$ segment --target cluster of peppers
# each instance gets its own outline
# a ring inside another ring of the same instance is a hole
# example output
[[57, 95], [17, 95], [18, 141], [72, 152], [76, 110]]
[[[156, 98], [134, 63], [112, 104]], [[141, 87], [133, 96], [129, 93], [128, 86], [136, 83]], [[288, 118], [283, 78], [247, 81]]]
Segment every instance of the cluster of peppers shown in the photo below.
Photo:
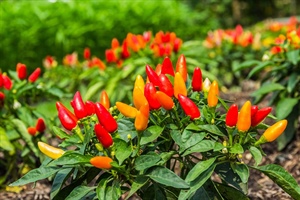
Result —
[[46, 126], [45, 122], [43, 118], [38, 118], [36, 122], [35, 126], [31, 126], [27, 128], [28, 133], [33, 136], [36, 136], [37, 133], [42, 133], [46, 130]]

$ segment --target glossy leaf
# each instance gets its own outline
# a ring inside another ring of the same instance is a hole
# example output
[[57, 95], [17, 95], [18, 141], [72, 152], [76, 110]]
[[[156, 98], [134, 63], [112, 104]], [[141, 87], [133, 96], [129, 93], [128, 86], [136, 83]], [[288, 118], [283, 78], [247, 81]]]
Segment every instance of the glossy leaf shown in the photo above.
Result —
[[295, 105], [296, 105], [300, 103], [300, 100], [296, 98], [281, 98], [279, 102], [277, 103], [276, 108], [276, 115], [278, 119], [285, 119], [292, 111]]
[[152, 126], [148, 127], [143, 133], [142, 132], [140, 144], [142, 145], [152, 142], [162, 133], [163, 129], [162, 127], [158, 126]]
[[119, 165], [122, 165], [123, 161], [128, 158], [131, 154], [132, 152], [130, 151], [132, 151], [130, 146], [123, 140], [119, 139], [114, 139], [114, 143], [116, 148], [115, 152], [117, 153], [115, 155], [119, 162]]
[[156, 165], [161, 159], [161, 157], [155, 153], [151, 153], [153, 154], [142, 155], [138, 157], [137, 158], [135, 162], [135, 169], [139, 171], [141, 171], [149, 168]]
[[188, 182], [194, 181], [199, 176], [211, 166], [213, 165], [216, 159], [216, 157], [214, 157], [207, 160], [201, 161], [200, 161], [190, 170], [186, 177], [185, 181]]
[[73, 189], [71, 193], [69, 194], [65, 200], [80, 200], [85, 198], [90, 192], [94, 191], [96, 187], [92, 187], [81, 185]]
[[125, 200], [129, 199], [134, 193], [135, 193], [148, 182], [149, 178], [144, 176], [137, 176], [133, 183], [132, 182], [131, 188], [128, 195], [127, 196]]
[[278, 83], [269, 83], [262, 85], [260, 88], [252, 93], [251, 96], [255, 96], [262, 95], [275, 91], [280, 90], [284, 90], [285, 88], [285, 87]]

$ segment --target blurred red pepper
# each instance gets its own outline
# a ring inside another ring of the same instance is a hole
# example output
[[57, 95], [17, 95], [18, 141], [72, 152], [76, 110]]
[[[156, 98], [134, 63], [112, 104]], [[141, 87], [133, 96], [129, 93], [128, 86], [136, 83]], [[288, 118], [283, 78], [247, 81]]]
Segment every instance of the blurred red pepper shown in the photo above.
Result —
[[26, 79], [27, 73], [27, 69], [25, 64], [19, 63], [18, 63], [16, 67], [17, 74], [19, 79], [21, 80]]
[[157, 91], [156, 94], [156, 98], [159, 102], [162, 107], [166, 110], [171, 110], [174, 106], [175, 105], [173, 99], [169, 96], [163, 92], [161, 91]]
[[90, 48], [86, 47], [84, 50], [83, 55], [85, 60], [89, 60], [91, 55]]
[[103, 90], [100, 95], [100, 104], [101, 104], [108, 110], [110, 107], [110, 102], [107, 92], [104, 90]]
[[38, 117], [37, 122], [35, 127], [37, 131], [41, 133], [45, 131], [46, 127], [45, 123], [43, 119], [44, 118], [39, 118]]
[[106, 108], [104, 106], [97, 102], [95, 105], [95, 108], [96, 114], [100, 123], [109, 133], [113, 133], [118, 127], [118, 125], [116, 121]]
[[111, 48], [114, 49], [118, 48], [120, 45], [120, 44], [117, 38], [113, 38], [111, 44]]
[[108, 63], [117, 62], [118, 58], [117, 60], [117, 56], [113, 49], [107, 49], [105, 52], [106, 60]]
[[181, 74], [184, 81], [185, 82], [186, 82], [188, 74], [187, 71], [186, 60], [184, 55], [182, 54], [181, 54], [178, 59], [176, 64], [176, 68], [175, 72], [179, 72]]
[[10, 90], [11, 89], [13, 85], [12, 81], [6, 74], [2, 74], [3, 85], [5, 89]]
[[39, 78], [41, 71], [41, 69], [40, 68], [36, 68], [28, 78], [28, 81], [32, 83], [33, 83]]
[[258, 110], [258, 106], [257, 105], [253, 105], [252, 107], [251, 105], [251, 118], [254, 117], [254, 116]]
[[161, 87], [160, 85], [159, 90], [165, 93], [169, 96], [172, 97], [174, 94], [174, 90], [173, 86], [168, 77], [164, 74], [160, 74], [159, 77], [161, 83]]
[[173, 66], [171, 61], [169, 57], [165, 57], [162, 64], [161, 73], [164, 74], [168, 74], [172, 76], [174, 76], [175, 75]]
[[5, 97], [5, 94], [4, 93], [0, 91], [0, 101], [4, 101]]
[[3, 79], [1, 71], [0, 74], [0, 88], [3, 87]]
[[130, 52], [128, 48], [127, 41], [125, 40], [122, 45], [122, 53], [121, 54], [123, 59], [125, 59], [129, 57], [130, 57]]
[[180, 104], [186, 115], [190, 116], [191, 121], [192, 120], [200, 118], [201, 114], [198, 107], [192, 100], [185, 96], [181, 94], [178, 94], [178, 100]]
[[87, 116], [87, 113], [85, 105], [82, 99], [81, 95], [79, 91], [77, 91], [74, 96], [70, 103], [73, 108], [75, 114], [78, 119], [81, 119]]
[[246, 101], [242, 107], [238, 115], [237, 128], [238, 131], [241, 132], [247, 132], [249, 129], [251, 125], [251, 103], [250, 101]]
[[267, 108], [263, 108], [257, 111], [253, 117], [251, 117], [251, 126], [254, 127], [256, 126], [263, 121], [272, 110], [272, 107], [265, 107]]
[[142, 131], [146, 129], [148, 125], [149, 113], [149, 105], [144, 105], [139, 108], [141, 109], [137, 111], [137, 113], [134, 124], [137, 131]]
[[88, 116], [95, 114], [95, 103], [91, 101], [86, 101], [85, 104], [85, 108], [87, 113], [87, 117]]
[[[161, 106], [159, 102], [156, 98], [156, 90], [153, 84], [153, 83], [150, 82], [145, 85], [144, 95], [146, 98], [149, 104], [151, 110], [152, 109], [159, 109]], [[163, 75], [162, 73], [161, 75]]]
[[216, 107], [218, 103], [219, 89], [217, 81], [214, 80], [212, 84], [211, 83], [210, 88], [208, 92], [208, 98], [207, 96], [208, 106], [211, 107]]
[[185, 82], [182, 76], [179, 72], [177, 72], [175, 73], [174, 84], [174, 95], [177, 99], [178, 98], [178, 94], [183, 94], [181, 95], [187, 96], [187, 90]]
[[147, 104], [148, 104], [148, 102], [145, 96], [144, 95], [143, 90], [142, 92], [141, 88], [137, 87], [134, 87], [133, 94], [133, 102], [134, 106], [138, 109], [140, 109], [141, 106]]
[[198, 67], [197, 66], [194, 70], [192, 80], [191, 86], [192, 84], [192, 90], [195, 91], [200, 92], [202, 89], [202, 72], [200, 68]]
[[27, 130], [30, 135], [35, 136], [37, 132], [36, 128], [34, 127], [28, 127]]
[[182, 42], [182, 40], [178, 38], [175, 38], [173, 47], [173, 51], [176, 53], [178, 53], [179, 50], [181, 46]]
[[237, 123], [238, 119], [238, 106], [236, 104], [232, 104], [228, 110], [226, 115], [226, 119], [225, 120], [226, 126], [231, 127], [235, 127]]
[[161, 87], [162, 84], [161, 83], [158, 76], [154, 70], [148, 65], [146, 65], [146, 73], [151, 83], [152, 82], [154, 85], [155, 86]]
[[102, 144], [104, 148], [108, 148], [113, 144], [113, 140], [110, 134], [102, 125], [98, 123], [99, 124], [95, 124], [94, 129], [96, 136], [101, 144]]

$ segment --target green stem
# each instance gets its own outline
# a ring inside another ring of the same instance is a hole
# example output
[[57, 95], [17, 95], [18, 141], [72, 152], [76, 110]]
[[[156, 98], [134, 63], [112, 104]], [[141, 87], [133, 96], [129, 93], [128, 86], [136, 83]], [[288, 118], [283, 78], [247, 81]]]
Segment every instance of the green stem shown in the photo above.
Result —
[[182, 127], [182, 124], [179, 118], [178, 114], [175, 109], [175, 107], [171, 109], [171, 113], [175, 116], [176, 122], [177, 122], [179, 126], [176, 126], [180, 128]]

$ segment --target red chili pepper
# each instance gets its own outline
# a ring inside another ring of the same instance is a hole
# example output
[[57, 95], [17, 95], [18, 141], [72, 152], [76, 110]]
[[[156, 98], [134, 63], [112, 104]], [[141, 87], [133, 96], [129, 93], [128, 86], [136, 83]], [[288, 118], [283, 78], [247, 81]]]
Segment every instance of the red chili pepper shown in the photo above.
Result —
[[100, 95], [100, 104], [101, 104], [107, 109], [111, 108], [110, 107], [110, 101], [108, 95], [105, 90], [103, 90]]
[[178, 38], [177, 37], [174, 41], [173, 50], [175, 53], [179, 53], [178, 52], [181, 46], [182, 42], [182, 40]]
[[161, 87], [160, 86], [162, 85], [159, 79], [159, 77], [153, 69], [148, 65], [146, 65], [146, 73], [149, 79], [149, 81], [153, 83], [154, 85], [155, 86]]
[[137, 87], [134, 87], [133, 94], [133, 102], [134, 106], [138, 109], [143, 105], [148, 104], [148, 102], [145, 96], [144, 95], [143, 90], [142, 92], [141, 88]]
[[95, 105], [95, 108], [96, 114], [100, 123], [101, 124], [102, 124], [105, 129], [110, 133], [113, 133], [118, 127], [118, 125], [116, 121], [106, 108], [104, 106], [97, 102]]
[[258, 110], [258, 106], [257, 105], [253, 105], [252, 107], [251, 105], [251, 118], [255, 116], [255, 115]]
[[159, 109], [161, 106], [159, 102], [156, 98], [156, 90], [153, 84], [154, 83], [147, 83], [145, 86], [144, 92], [144, 96], [145, 96], [149, 104], [151, 110], [152, 109]]
[[26, 79], [27, 73], [27, 69], [25, 64], [19, 63], [18, 63], [16, 67], [17, 74], [19, 79], [21, 80]]
[[179, 72], [177, 72], [175, 73], [174, 84], [174, 95], [177, 99], [178, 98], [178, 94], [183, 94], [181, 95], [187, 96], [187, 90], [185, 82], [182, 76]]
[[123, 59], [125, 59], [129, 57], [130, 57], [130, 52], [128, 48], [128, 46], [126, 40], [125, 40], [122, 45], [122, 53], [121, 54]]
[[232, 104], [228, 110], [227, 113], [225, 121], [226, 125], [226, 126], [231, 127], [235, 127], [237, 123], [238, 117], [238, 106], [236, 104]]
[[77, 126], [77, 122], [78, 120], [74, 114], [73, 114], [67, 109], [63, 107], [59, 107], [58, 112], [58, 116], [60, 120], [60, 121], [64, 128], [70, 131], [76, 127]]
[[84, 59], [89, 60], [91, 55], [90, 49], [89, 48], [85, 48], [84, 50], [83, 57], [84, 55]]
[[165, 57], [163, 61], [162, 66], [161, 73], [164, 74], [168, 74], [172, 76], [174, 76], [175, 75], [172, 63], [169, 57]]
[[171, 110], [174, 106], [175, 105], [173, 99], [169, 96], [163, 92], [161, 91], [157, 91], [156, 94], [156, 98], [164, 109], [167, 110]]
[[28, 127], [27, 130], [30, 135], [35, 136], [37, 132], [36, 128], [34, 127]]
[[1, 71], [0, 74], [0, 88], [3, 87], [3, 79]]
[[176, 68], [176, 70], [175, 71], [180, 73], [182, 76], [182, 77], [184, 80], [186, 82], [188, 74], [187, 71], [186, 60], [184, 55], [183, 54], [181, 55], [180, 56], [177, 61]]
[[36, 68], [28, 78], [28, 81], [32, 83], [33, 83], [39, 78], [41, 71], [41, 69], [40, 68]]
[[178, 100], [186, 115], [190, 116], [191, 121], [192, 120], [200, 118], [201, 114], [198, 107], [192, 100], [185, 96], [181, 94], [178, 94]]
[[83, 101], [81, 95], [79, 91], [77, 91], [74, 96], [72, 101], [70, 103], [73, 108], [75, 114], [78, 119], [81, 119], [87, 116], [87, 113], [84, 102]]
[[41, 133], [45, 131], [46, 127], [45, 123], [43, 119], [44, 118], [38, 118], [37, 122], [35, 127], [37, 131]]
[[0, 101], [4, 101], [5, 97], [5, 94], [2, 92], [0, 92]]
[[100, 124], [95, 124], [94, 128], [95, 134], [99, 141], [103, 146], [104, 148], [108, 148], [113, 144], [113, 140], [111, 136], [107, 130]]
[[88, 116], [95, 114], [95, 103], [91, 101], [86, 101], [85, 104], [85, 108], [87, 113], [87, 117]]
[[192, 81], [191, 86], [192, 84], [192, 90], [195, 91], [200, 92], [202, 89], [202, 72], [200, 68], [198, 67], [197, 66], [194, 70], [193, 77], [192, 76]]
[[5, 89], [10, 90], [11, 89], [13, 85], [12, 81], [6, 74], [2, 74], [3, 84], [3, 85]]
[[149, 113], [149, 105], [145, 105], [141, 106], [140, 110], [137, 111], [137, 116], [136, 114], [135, 122], [134, 124], [137, 131], [142, 131], [146, 129], [148, 125]]
[[105, 52], [106, 60], [108, 63], [117, 62], [117, 60], [118, 60], [116, 55], [113, 49], [107, 49]]
[[169, 96], [172, 97], [174, 94], [174, 90], [173, 86], [168, 77], [164, 74], [160, 74], [159, 77], [161, 84], [160, 88], [159, 86], [160, 91], [164, 92], [165, 93]]
[[251, 126], [254, 127], [256, 126], [263, 121], [272, 110], [272, 108], [270, 107], [265, 107], [267, 108], [263, 108], [257, 111], [253, 117], [251, 117]]

